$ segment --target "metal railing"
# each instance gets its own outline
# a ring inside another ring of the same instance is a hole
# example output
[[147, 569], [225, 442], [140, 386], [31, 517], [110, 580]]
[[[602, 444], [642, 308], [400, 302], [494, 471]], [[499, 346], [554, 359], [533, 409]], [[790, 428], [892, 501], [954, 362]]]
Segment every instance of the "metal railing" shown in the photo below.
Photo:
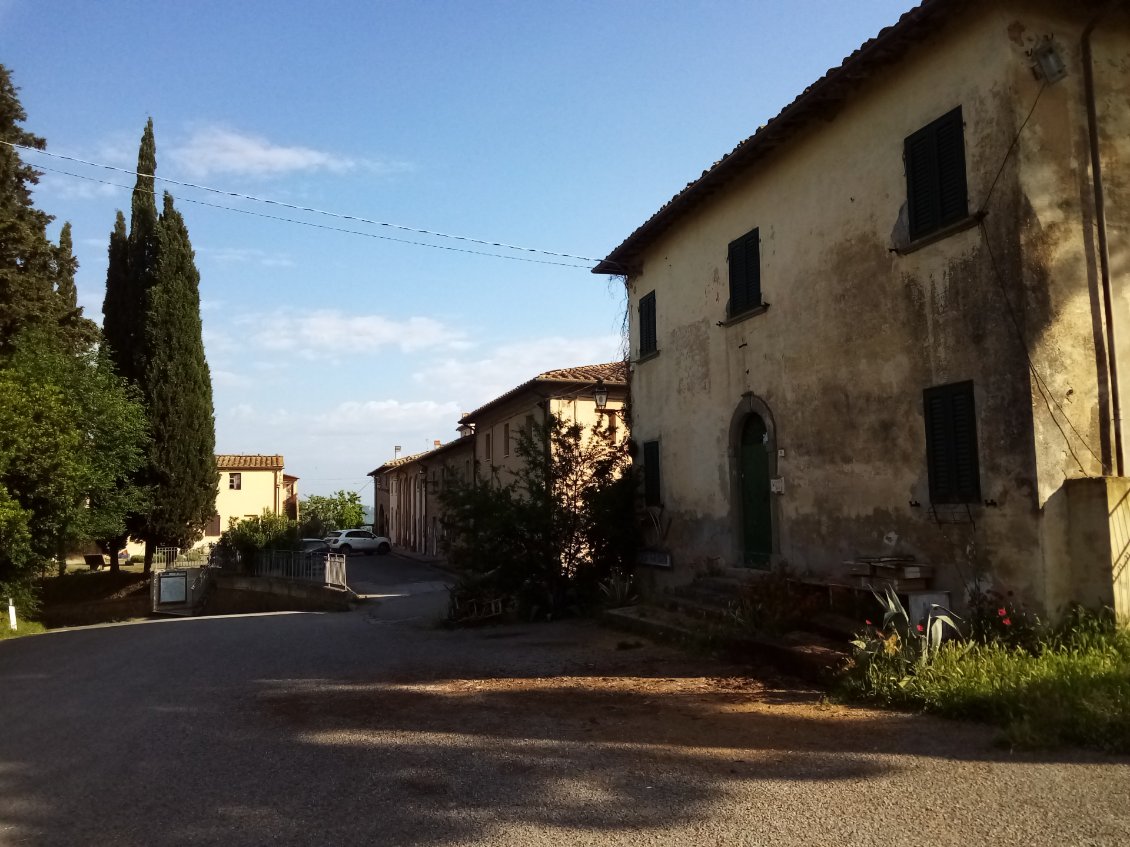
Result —
[[261, 551], [256, 557], [250, 572], [254, 576], [272, 577], [342, 587], [347, 587], [346, 574], [346, 558], [344, 554], [326, 553], [309, 553], [301, 551]]
[[210, 564], [212, 545], [202, 547], [189, 548], [165, 547], [159, 547], [155, 549], [153, 564], [155, 570], [167, 570], [190, 567], [202, 567]]

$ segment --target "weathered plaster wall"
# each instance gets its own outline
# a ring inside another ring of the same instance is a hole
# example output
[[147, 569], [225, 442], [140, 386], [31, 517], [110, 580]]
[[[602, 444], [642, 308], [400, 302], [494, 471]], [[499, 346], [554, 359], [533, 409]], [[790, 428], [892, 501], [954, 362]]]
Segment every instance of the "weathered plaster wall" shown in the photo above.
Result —
[[[1089, 334], [1086, 257], [1060, 256], [1062, 231], [1080, 230], [1079, 133], [1061, 132], [1069, 153], [1062, 173], [1045, 173], [1042, 153], [1024, 146], [1024, 178], [1007, 152], [1039, 89], [1017, 28], [1019, 7], [995, 6], [923, 43], [896, 69], [851, 97], [836, 117], [809, 129], [661, 238], [643, 257], [642, 273], [629, 280], [630, 314], [635, 319], [639, 297], [656, 290], [658, 355], [633, 366], [634, 439], [660, 439], [667, 545], [675, 554], [674, 580], [689, 579], [689, 568], [711, 562], [738, 563], [739, 543], [732, 430], [743, 404], [763, 404], [770, 414], [770, 447], [786, 492], [775, 499], [776, 551], [796, 570], [838, 575], [845, 556], [908, 553], [937, 564], [939, 582], [956, 593], [983, 570], [998, 584], [1044, 600], [1038, 509], [1054, 486], [1046, 478], [1064, 476], [1063, 447], [1054, 447], [1041, 418], [1039, 457], [1032, 441], [1033, 389], [1026, 348], [1062, 403], [1069, 382], [1094, 384], [1095, 357]], [[984, 223], [901, 256], [889, 249], [906, 193], [902, 148], [905, 137], [958, 105], [963, 108], [970, 212], [988, 202]], [[939, 524], [930, 514], [922, 403], [923, 388], [968, 379], [975, 381], [982, 495], [996, 506], [973, 505], [970, 522]], [[762, 292], [768, 311], [722, 327], [728, 295], [727, 243], [755, 227], [760, 227]], [[1053, 86], [1043, 93], [1033, 124], [1048, 138], [1065, 108], [1076, 122], [1078, 92]], [[1076, 425], [1085, 437], [1096, 438], [1095, 391], [1076, 387]], [[1056, 328], [1065, 313], [1076, 317], [1065, 345]], [[1019, 28], [1056, 31], [1046, 16]], [[638, 351], [638, 328], [633, 321], [631, 344]]]

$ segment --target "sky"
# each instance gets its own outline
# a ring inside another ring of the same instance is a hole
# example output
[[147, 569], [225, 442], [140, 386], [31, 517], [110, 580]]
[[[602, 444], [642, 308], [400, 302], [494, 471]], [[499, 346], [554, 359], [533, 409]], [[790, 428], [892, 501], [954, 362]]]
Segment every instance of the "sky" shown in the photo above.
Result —
[[44, 171], [33, 198], [38, 207], [73, 226], [80, 305], [100, 323], [109, 235], [117, 209], [129, 210], [132, 172], [146, 118], [154, 119], [159, 176], [185, 218], [197, 257], [205, 347], [213, 381], [218, 453], [282, 454], [303, 495], [357, 490], [372, 504], [370, 471], [392, 457], [398, 444], [406, 455], [454, 438], [459, 415], [547, 370], [621, 358], [625, 300], [622, 280], [590, 274], [593, 266], [686, 185], [861, 44], [912, 6], [914, 0], [766, 0], [507, 2], [232, 0], [0, 0], [0, 61], [9, 68], [28, 117], [24, 128], [47, 139], [48, 152], [90, 164], [26, 152], [24, 159]]

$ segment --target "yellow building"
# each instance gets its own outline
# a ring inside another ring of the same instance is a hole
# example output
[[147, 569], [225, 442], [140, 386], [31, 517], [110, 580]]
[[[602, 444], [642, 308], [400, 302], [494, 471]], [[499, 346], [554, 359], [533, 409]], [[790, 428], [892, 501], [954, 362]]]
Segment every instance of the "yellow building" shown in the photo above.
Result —
[[934, 566], [929, 580], [957, 603], [972, 584], [1009, 591], [1054, 613], [1072, 600], [1130, 610], [1130, 486], [1126, 478], [1120, 405], [1130, 398], [1130, 285], [1130, 178], [1130, 20], [1125, 9], [1097, 2], [927, 0], [864, 45], [691, 183], [609, 254], [594, 272], [624, 276], [630, 300], [632, 422], [655, 524], [648, 543], [671, 564], [667, 581], [687, 582], [698, 569], [783, 563], [815, 579], [845, 582], [844, 560], [911, 557]]
[[216, 503], [217, 514], [208, 522], [201, 544], [215, 543], [222, 532], [228, 528], [233, 520], [259, 516], [265, 511], [275, 514], [282, 514], [297, 519], [297, 477], [284, 473], [284, 458], [280, 455], [216, 455], [219, 476]]

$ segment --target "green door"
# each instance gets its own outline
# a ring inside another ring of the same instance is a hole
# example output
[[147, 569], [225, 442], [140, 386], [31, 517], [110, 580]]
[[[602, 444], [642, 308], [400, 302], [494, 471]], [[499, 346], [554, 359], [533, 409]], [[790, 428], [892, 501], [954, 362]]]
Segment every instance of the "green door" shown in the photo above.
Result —
[[744, 557], [746, 566], [764, 569], [769, 568], [769, 557], [772, 550], [772, 526], [770, 502], [770, 469], [767, 430], [763, 419], [758, 415], [752, 413], [742, 429], [740, 459], [742, 522]]

